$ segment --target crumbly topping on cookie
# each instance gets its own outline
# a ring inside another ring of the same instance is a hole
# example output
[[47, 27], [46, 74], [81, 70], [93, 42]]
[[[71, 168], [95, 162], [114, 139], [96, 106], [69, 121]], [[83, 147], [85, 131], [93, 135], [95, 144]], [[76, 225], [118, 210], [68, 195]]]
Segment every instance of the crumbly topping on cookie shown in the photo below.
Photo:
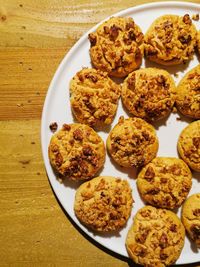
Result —
[[138, 118], [134, 118], [124, 119], [124, 117], [120, 117], [118, 124], [112, 129], [107, 140], [107, 146], [108, 150], [112, 157], [119, 165], [127, 167], [140, 167], [146, 164], [155, 157], [158, 149], [158, 140], [154, 128], [149, 124], [143, 120]]
[[109, 177], [99, 177], [92, 179], [92, 180], [81, 185], [76, 194], [74, 210], [76, 215], [82, 223], [96, 231], [105, 232], [116, 231], [123, 227], [126, 223], [130, 215], [131, 210], [133, 201], [130, 187], [127, 181], [119, 178]]
[[148, 68], [144, 69], [141, 69], [133, 72], [127, 77], [122, 86], [122, 99], [125, 106], [131, 114], [144, 119], [152, 121], [160, 119], [168, 115], [172, 108], [174, 104], [176, 91], [174, 82], [172, 78], [168, 72], [164, 70], [153, 68]]
[[71, 96], [70, 100], [72, 109], [75, 116], [79, 122], [87, 124], [92, 127], [96, 127], [111, 124], [117, 109], [118, 101], [120, 95], [121, 87], [115, 83], [108, 77], [107, 73], [97, 70], [90, 68], [84, 68], [76, 74], [73, 78], [70, 83], [70, 90]]
[[168, 65], [179, 64], [185, 62], [193, 57], [194, 52], [194, 48], [196, 44], [196, 34], [197, 34], [195, 26], [193, 25], [189, 15], [186, 14], [182, 17], [171, 15], [165, 15], [160, 17], [154, 21], [150, 28], [147, 32], [145, 36], [145, 53], [148, 58], [161, 64]]
[[145, 206], [139, 210], [134, 218], [133, 224], [127, 235], [126, 244], [127, 249], [130, 256], [135, 262], [141, 264], [145, 266], [165, 266], [174, 263], [179, 256], [183, 247], [185, 235], [184, 228], [181, 222], [175, 214], [170, 211], [162, 209], [158, 209], [150, 206]]
[[149, 204], [158, 207], [162, 208], [173, 209], [179, 207], [183, 202], [186, 198], [191, 188], [192, 184], [192, 177], [191, 172], [188, 166], [182, 160], [175, 158], [165, 158], [160, 157], [154, 159], [142, 169], [138, 176], [137, 181], [137, 186], [142, 198]]
[[90, 53], [92, 62], [96, 68], [108, 72], [112, 76], [119, 77], [123, 77], [132, 71], [140, 66], [142, 60], [143, 52], [143, 35], [139, 27], [135, 23], [132, 18], [112, 17], [107, 21], [100, 25], [95, 32], [89, 34], [89, 40], [91, 44]]
[[93, 129], [86, 125], [80, 124], [64, 124], [61, 130], [52, 136], [49, 146], [49, 155], [50, 161], [55, 170], [59, 172], [62, 176], [73, 180], [82, 180], [87, 179], [93, 177], [102, 166], [104, 162], [105, 158], [105, 150], [103, 141], [100, 137]]

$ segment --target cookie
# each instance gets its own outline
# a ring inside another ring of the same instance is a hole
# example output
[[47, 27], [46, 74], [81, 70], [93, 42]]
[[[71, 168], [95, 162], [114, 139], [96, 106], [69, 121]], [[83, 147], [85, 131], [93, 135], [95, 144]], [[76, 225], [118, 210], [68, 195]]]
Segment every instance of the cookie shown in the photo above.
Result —
[[165, 15], [158, 18], [154, 21], [146, 33], [144, 39], [144, 44], [145, 54], [148, 59], [157, 63], [164, 65], [175, 65], [179, 64], [184, 63], [193, 58], [194, 50], [196, 45], [197, 33], [196, 29], [187, 13], [183, 17], [175, 15]]
[[108, 176], [103, 177], [97, 177], [93, 179], [82, 184], [78, 189], [75, 196], [74, 209], [76, 215], [81, 222], [89, 228], [99, 232], [110, 232], [118, 230], [122, 228], [126, 223], [130, 215], [132, 207], [133, 200], [131, 190], [129, 183], [125, 180]]
[[151, 206], [145, 206], [139, 210], [134, 218], [134, 222], [129, 231], [126, 240], [126, 247], [129, 255], [135, 263], [140, 264], [146, 266], [165, 266], [170, 265], [176, 261], [179, 257], [181, 252], [184, 245], [185, 231], [183, 226], [181, 222], [177, 216], [172, 212], [168, 210], [163, 209], [159, 209]]
[[146, 68], [137, 70], [129, 74], [125, 80], [122, 86], [122, 100], [124, 105], [131, 114], [138, 117], [151, 121], [155, 121], [161, 119], [165, 117], [170, 113], [175, 101], [175, 97], [176, 93], [175, 84], [172, 78], [168, 72], [164, 70], [155, 68]]
[[197, 35], [197, 49], [200, 56], [200, 30]]
[[82, 124], [64, 124], [62, 128], [56, 133], [51, 138], [48, 150], [50, 163], [56, 171], [60, 174], [62, 178], [68, 178], [74, 180], [83, 180], [91, 178], [100, 170], [104, 163], [105, 159], [105, 149], [103, 141], [99, 135], [90, 127], [86, 125]]
[[71, 106], [73, 113], [78, 121], [82, 123], [86, 124], [92, 127], [99, 127], [111, 124], [114, 118], [116, 112], [121, 89], [121, 87], [112, 81], [105, 72], [91, 68], [85, 68], [75, 74], [70, 83], [70, 92], [71, 96], [70, 98]]
[[118, 122], [115, 126], [111, 131], [108, 137], [107, 142], [107, 148], [111, 156], [115, 162], [121, 166], [128, 167], [134, 167], [138, 168], [146, 164], [152, 160], [156, 155], [158, 148], [158, 141], [155, 130], [152, 125], [149, 124], [145, 121], [139, 118], [129, 118], [125, 120], [123, 116], [120, 117]]
[[198, 172], [200, 172], [200, 120], [193, 122], [186, 127], [184, 128], [179, 137], [177, 147], [181, 158], [188, 164], [190, 168]]
[[124, 77], [131, 72], [139, 67], [141, 64], [143, 56], [143, 34], [132, 18], [115, 17], [111, 17], [110, 19], [104, 22], [99, 26], [95, 32], [89, 34], [89, 39], [91, 46], [90, 51], [91, 61], [95, 68], [108, 72], [110, 76], [119, 77]]
[[190, 196], [185, 202], [182, 208], [182, 217], [181, 215], [182, 222], [189, 236], [196, 244], [199, 249], [200, 247], [200, 193], [198, 193]]
[[200, 119], [200, 65], [198, 65], [187, 73], [186, 74], [182, 79], [178, 85], [177, 89], [177, 93], [176, 104], [177, 108], [183, 115], [196, 119]]
[[138, 176], [137, 181], [138, 192], [139, 191], [142, 198], [146, 203], [160, 208], [173, 209], [181, 206], [183, 202], [187, 197], [192, 185], [192, 175], [190, 170], [186, 163], [182, 159], [174, 158], [156, 157], [142, 169]]

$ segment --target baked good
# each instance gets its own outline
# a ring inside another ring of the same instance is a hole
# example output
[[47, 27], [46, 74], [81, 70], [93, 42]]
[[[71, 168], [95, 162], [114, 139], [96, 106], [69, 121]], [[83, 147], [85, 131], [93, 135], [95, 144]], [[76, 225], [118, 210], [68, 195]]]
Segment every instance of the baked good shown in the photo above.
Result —
[[198, 31], [197, 38], [197, 49], [200, 56], [200, 31]]
[[108, 176], [100, 176], [93, 179], [84, 183], [80, 186], [76, 192], [74, 206], [74, 210], [76, 215], [81, 222], [88, 227], [96, 231], [103, 232], [109, 232], [118, 230], [122, 228], [126, 223], [130, 215], [132, 207], [133, 200], [132, 196], [131, 189], [128, 182], [119, 178]]
[[172, 78], [168, 72], [164, 70], [155, 68], [146, 68], [137, 70], [129, 74], [125, 80], [122, 86], [122, 100], [124, 105], [131, 114], [137, 117], [152, 121], [156, 121], [165, 117], [169, 114], [174, 104], [175, 100], [176, 91], [175, 84]]
[[98, 69], [108, 72], [110, 76], [119, 77], [125, 77], [129, 73], [138, 68], [141, 64], [143, 56], [143, 34], [132, 18], [115, 17], [111, 17], [110, 19], [104, 22], [99, 26], [95, 32], [89, 34], [89, 40], [91, 45], [90, 52], [91, 60], [93, 65]]
[[182, 208], [182, 217], [181, 215], [182, 222], [190, 238], [196, 243], [197, 247], [199, 247], [200, 249], [200, 193], [199, 193], [191, 195], [185, 202]]
[[64, 124], [62, 128], [56, 133], [51, 138], [48, 150], [50, 163], [56, 171], [60, 174], [62, 178], [68, 178], [74, 180], [83, 180], [91, 178], [100, 170], [104, 163], [105, 159], [105, 149], [103, 141], [99, 135], [90, 127], [86, 125], [82, 124]]
[[194, 50], [196, 43], [196, 38], [197, 32], [195, 26], [193, 25], [189, 15], [185, 14], [183, 17], [175, 15], [165, 15], [161, 16], [154, 21], [146, 33], [144, 39], [145, 45], [144, 43], [145, 53], [146, 57], [150, 60], [158, 63], [164, 65], [175, 65], [179, 64], [184, 63], [193, 58]]
[[120, 95], [121, 87], [111, 80], [105, 72], [91, 68], [83, 68], [81, 71], [77, 72], [70, 82], [70, 98], [71, 106], [73, 113], [78, 121], [82, 123], [86, 124], [92, 127], [97, 127], [111, 124], [115, 115], [117, 109], [118, 101]]
[[181, 252], [184, 245], [185, 231], [183, 226], [181, 222], [177, 216], [172, 212], [168, 210], [163, 209], [159, 209], [151, 206], [145, 206], [139, 210], [134, 218], [134, 222], [129, 231], [126, 240], [126, 247], [129, 255], [135, 263], [140, 264], [146, 266], [165, 266], [170, 265], [176, 261], [179, 257]]
[[158, 141], [155, 130], [152, 125], [149, 124], [145, 121], [139, 118], [131, 118], [125, 119], [121, 116], [118, 122], [115, 126], [111, 131], [107, 139], [107, 148], [111, 156], [115, 162], [121, 166], [128, 167], [134, 167], [138, 168], [146, 164], [153, 159], [156, 155], [158, 148]]
[[179, 83], [177, 88], [177, 92], [176, 105], [178, 109], [183, 115], [196, 119], [200, 119], [200, 63], [199, 65], [193, 68], [193, 69], [186, 73], [186, 74]]
[[200, 172], [200, 120], [191, 123], [186, 127], [183, 129], [179, 137], [178, 142], [178, 151], [181, 157], [189, 166], [189, 167], [198, 172]]
[[137, 184], [138, 190], [142, 198], [146, 203], [160, 208], [173, 209], [181, 206], [183, 202], [187, 197], [192, 185], [192, 175], [190, 170], [186, 163], [182, 160], [177, 158], [156, 157], [142, 169], [138, 176], [137, 180]]

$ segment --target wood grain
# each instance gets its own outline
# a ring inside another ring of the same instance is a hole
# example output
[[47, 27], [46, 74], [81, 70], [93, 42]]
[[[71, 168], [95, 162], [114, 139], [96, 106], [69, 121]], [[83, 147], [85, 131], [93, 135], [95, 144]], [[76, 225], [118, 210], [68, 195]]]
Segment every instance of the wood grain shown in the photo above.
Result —
[[[40, 140], [40, 120], [43, 103], [48, 87], [58, 65], [64, 56], [79, 38], [89, 29], [98, 22], [110, 15], [126, 8], [140, 4], [150, 2], [146, 0], [96, 0], [73, 0], [69, 1], [63, 0], [5, 0], [0, 0], [0, 196], [0, 227], [1, 231], [0, 238], [0, 266], [54, 266], [91, 267], [95, 266], [130, 267], [137, 266], [98, 246], [81, 233], [70, 220], [60, 206], [50, 186], [45, 170], [41, 153]], [[199, 0], [194, 0], [193, 3], [199, 3]], [[189, 266], [198, 266], [197, 263]]]

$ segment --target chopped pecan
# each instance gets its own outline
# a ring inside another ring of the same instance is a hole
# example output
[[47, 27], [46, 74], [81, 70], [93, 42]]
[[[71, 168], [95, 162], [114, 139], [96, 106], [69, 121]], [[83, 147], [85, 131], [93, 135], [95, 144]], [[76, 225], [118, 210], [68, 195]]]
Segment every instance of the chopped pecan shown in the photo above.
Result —
[[97, 76], [95, 76], [91, 74], [86, 74], [86, 76], [84, 76], [92, 81], [92, 82], [96, 83], [98, 80]]
[[95, 167], [99, 166], [98, 165], [98, 158], [95, 156], [91, 156], [90, 161], [91, 164]]
[[151, 189], [147, 191], [147, 194], [154, 195], [158, 194], [160, 191], [160, 189], [155, 187], [156, 188]]
[[155, 177], [155, 173], [152, 167], [150, 166], [149, 166], [146, 171], [144, 176], [144, 180], [145, 179], [148, 181], [153, 181], [151, 180]]
[[200, 137], [193, 137], [192, 139], [193, 145], [197, 148], [199, 148], [200, 146]]
[[191, 35], [186, 36], [184, 35], [180, 35], [178, 38], [181, 43], [184, 44], [189, 44], [187, 43], [191, 42], [192, 38]]
[[168, 256], [165, 252], [161, 250], [160, 254], [160, 258], [161, 260], [165, 260], [169, 257]]
[[89, 38], [90, 44], [91, 42], [91, 47], [96, 45], [97, 40], [96, 36], [92, 33], [91, 32], [88, 36]]
[[83, 148], [83, 154], [86, 156], [91, 156], [92, 155], [92, 151], [91, 147], [87, 146], [86, 146], [84, 147]]
[[128, 22], [126, 25], [126, 30], [128, 30], [135, 27], [135, 25], [134, 21], [130, 21], [132, 22]]
[[181, 174], [181, 169], [178, 165], [174, 164], [175, 165], [170, 166], [168, 170], [170, 174], [171, 172], [173, 175], [177, 175], [177, 176]]
[[175, 232], [177, 232], [177, 225], [175, 224], [171, 224], [170, 227], [170, 231]]
[[67, 124], [63, 124], [62, 129], [68, 131], [70, 131], [71, 127], [71, 126]]
[[58, 152], [55, 156], [55, 162], [56, 166], [60, 167], [61, 166], [63, 162], [63, 158], [61, 154], [59, 153]]
[[200, 217], [200, 208], [196, 208], [198, 209], [193, 210], [193, 215], [199, 217]]
[[164, 183], [162, 184], [167, 183], [167, 181], [168, 179], [164, 177], [161, 177], [160, 179], [161, 183]]
[[194, 240], [200, 239], [200, 225], [198, 224], [193, 224], [190, 229], [192, 233], [192, 236]]
[[83, 139], [83, 133], [79, 128], [77, 129], [73, 132], [73, 136], [75, 140], [82, 141]]
[[56, 122], [54, 122], [49, 125], [50, 130], [54, 133], [56, 131], [57, 131], [58, 126]]
[[159, 246], [163, 249], [167, 247], [168, 245], [168, 239], [166, 234], [164, 233], [162, 233], [162, 234], [159, 241]]
[[136, 83], [135, 78], [135, 73], [134, 75], [130, 75], [132, 76], [127, 79], [128, 88], [134, 90], [135, 88], [135, 81]]
[[119, 31], [118, 33], [119, 29], [117, 26], [113, 25], [110, 27], [110, 39], [114, 40], [118, 37]]
[[192, 24], [192, 20], [190, 18], [189, 14], [185, 14], [183, 17], [183, 21], [186, 25], [187, 24], [191, 25]]
[[109, 33], [109, 27], [108, 26], [104, 26], [103, 30], [104, 28], [104, 33], [107, 34]]
[[141, 211], [140, 212], [141, 216], [144, 217], [150, 217], [151, 213], [151, 210], [143, 210]]
[[193, 20], [195, 21], [199, 21], [199, 14], [194, 14], [192, 17]]
[[144, 257], [145, 256], [147, 251], [145, 250], [147, 249], [141, 246], [136, 246], [135, 250], [134, 251], [135, 255], [139, 256], [140, 257]]
[[128, 36], [128, 38], [135, 41], [136, 39], [136, 37], [134, 31], [130, 30], [132, 31], [129, 31]]
[[149, 229], [143, 229], [140, 233], [136, 234], [135, 238], [136, 242], [143, 244], [144, 244], [148, 235], [149, 231]]
[[148, 47], [145, 51], [146, 55], [149, 56], [153, 56], [157, 54], [159, 52], [157, 50], [152, 47]]

